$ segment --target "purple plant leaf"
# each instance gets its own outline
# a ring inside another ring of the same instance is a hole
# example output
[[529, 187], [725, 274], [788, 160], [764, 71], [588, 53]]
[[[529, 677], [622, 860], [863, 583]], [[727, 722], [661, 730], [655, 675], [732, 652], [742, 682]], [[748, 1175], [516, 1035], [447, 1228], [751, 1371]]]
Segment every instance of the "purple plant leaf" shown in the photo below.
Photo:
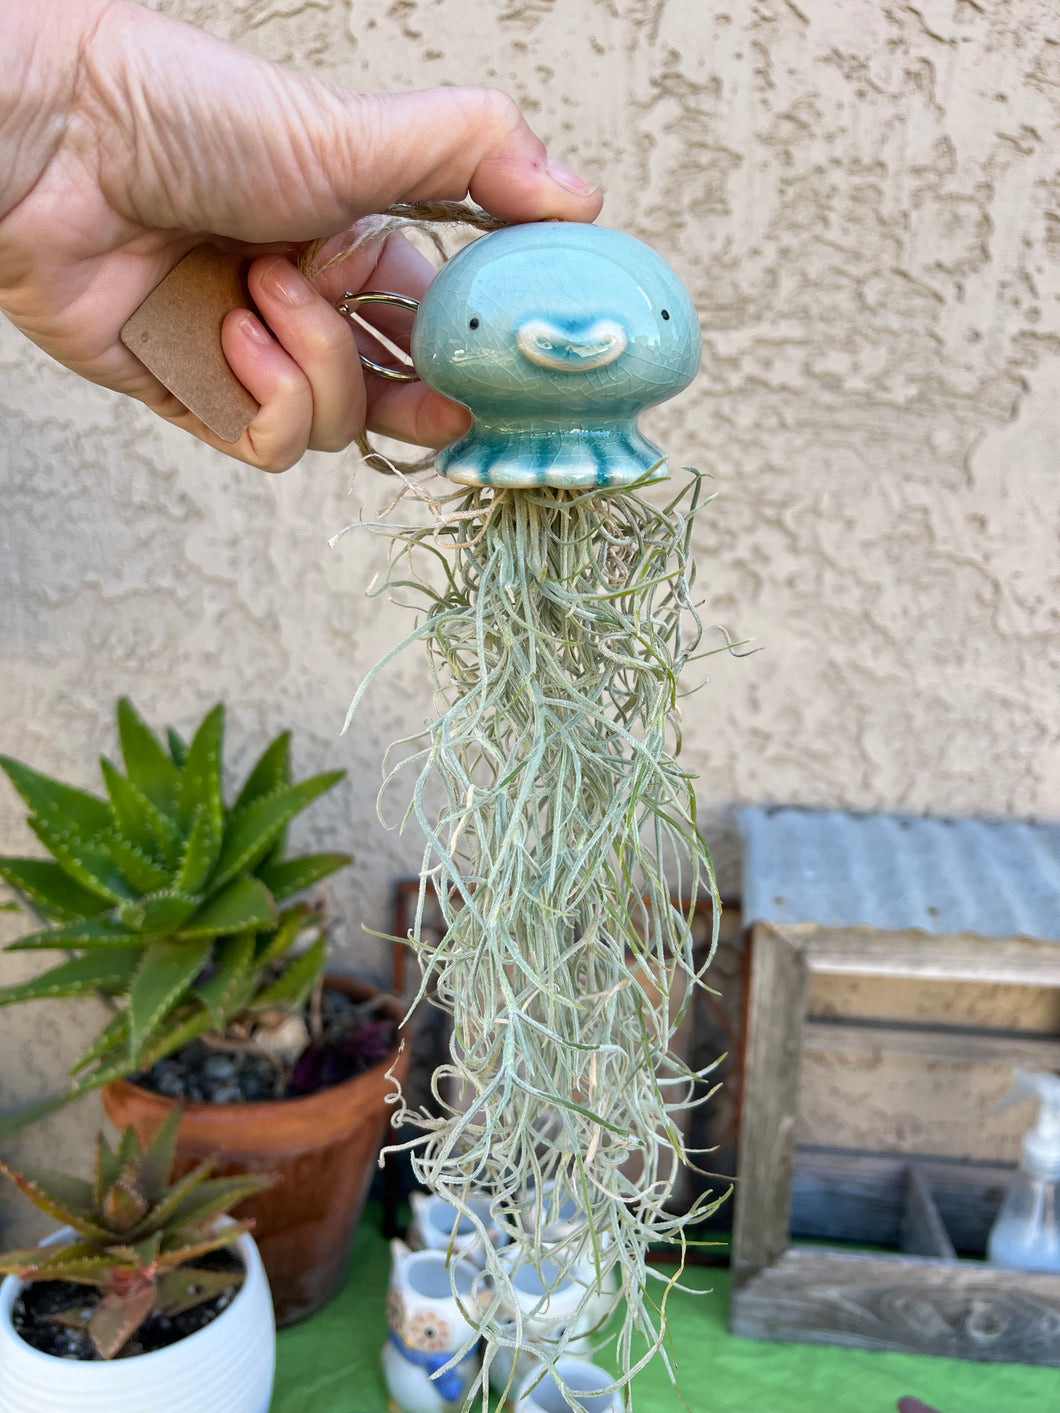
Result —
[[292, 1096], [310, 1094], [333, 1086], [369, 1069], [386, 1057], [392, 1047], [394, 1039], [394, 1022], [387, 1018], [363, 1024], [350, 1034], [336, 1041], [308, 1047], [295, 1064], [288, 1090]]

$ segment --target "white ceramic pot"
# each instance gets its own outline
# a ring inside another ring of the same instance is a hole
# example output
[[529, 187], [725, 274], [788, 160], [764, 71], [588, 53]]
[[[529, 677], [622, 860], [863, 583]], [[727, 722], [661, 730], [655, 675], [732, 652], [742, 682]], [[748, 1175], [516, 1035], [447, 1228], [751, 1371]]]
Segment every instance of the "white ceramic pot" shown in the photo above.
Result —
[[557, 1368], [564, 1382], [571, 1391], [573, 1404], [565, 1398], [549, 1373], [539, 1380], [534, 1373], [525, 1380], [515, 1404], [515, 1413], [571, 1413], [572, 1407], [585, 1413], [622, 1413], [621, 1395], [617, 1391], [610, 1393], [599, 1393], [614, 1382], [612, 1375], [587, 1361], [565, 1358], [558, 1361]]
[[[140, 1356], [97, 1362], [65, 1360], [35, 1350], [13, 1330], [12, 1309], [22, 1284], [13, 1276], [0, 1283], [0, 1413], [267, 1413], [271, 1397], [275, 1358], [275, 1334], [271, 1298], [261, 1260], [253, 1240], [244, 1234], [235, 1244], [246, 1269], [245, 1281], [228, 1308], [204, 1328], [169, 1347]], [[72, 1235], [69, 1229], [55, 1234], [52, 1241]]]

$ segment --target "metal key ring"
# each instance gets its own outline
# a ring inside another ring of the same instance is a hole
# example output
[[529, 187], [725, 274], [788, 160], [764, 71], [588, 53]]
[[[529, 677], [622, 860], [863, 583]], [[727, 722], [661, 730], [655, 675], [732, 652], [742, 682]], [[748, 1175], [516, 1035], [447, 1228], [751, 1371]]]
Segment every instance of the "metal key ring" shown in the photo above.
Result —
[[[366, 291], [359, 294], [347, 290], [336, 306], [338, 312], [350, 320], [355, 308], [361, 304], [390, 304], [415, 313], [419, 307], [419, 301], [411, 297], [383, 291]], [[410, 382], [420, 380], [414, 371], [408, 371], [379, 363], [360, 353], [360, 361], [363, 366], [383, 379], [398, 382]]]

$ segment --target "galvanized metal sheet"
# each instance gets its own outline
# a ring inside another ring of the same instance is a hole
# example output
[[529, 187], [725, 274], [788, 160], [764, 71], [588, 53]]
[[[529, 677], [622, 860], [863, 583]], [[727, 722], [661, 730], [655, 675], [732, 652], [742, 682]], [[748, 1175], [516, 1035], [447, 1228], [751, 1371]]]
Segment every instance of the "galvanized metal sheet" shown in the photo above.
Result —
[[744, 921], [801, 924], [835, 928], [866, 926], [882, 931], [920, 930], [943, 935], [970, 933], [999, 938], [1026, 937], [1060, 943], [1060, 824], [858, 813], [779, 806], [751, 806], [740, 811]]

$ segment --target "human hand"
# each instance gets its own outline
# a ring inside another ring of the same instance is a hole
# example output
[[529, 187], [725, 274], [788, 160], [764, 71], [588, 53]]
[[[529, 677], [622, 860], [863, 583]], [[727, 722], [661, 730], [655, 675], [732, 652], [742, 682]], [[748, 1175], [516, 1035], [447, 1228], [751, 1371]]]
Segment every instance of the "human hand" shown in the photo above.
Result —
[[[0, 0], [0, 24], [8, 51], [0, 81], [0, 310], [41, 348], [85, 378], [139, 399], [168, 421], [242, 461], [271, 472], [288, 468], [308, 449], [339, 450], [364, 427], [426, 446], [440, 446], [466, 429], [466, 413], [420, 383], [396, 384], [362, 376], [355, 339], [333, 303], [347, 290], [382, 288], [420, 298], [433, 274], [431, 265], [398, 235], [367, 242], [311, 285], [294, 266], [300, 246], [316, 237], [341, 234], [365, 216], [400, 201], [471, 198], [502, 220], [595, 219], [602, 201], [576, 175], [552, 163], [512, 101], [496, 90], [443, 88], [402, 95], [364, 95], [331, 88], [123, 0]], [[261, 408], [239, 442], [223, 444], [122, 345], [118, 331], [144, 298], [193, 247], [206, 242], [254, 255], [248, 283], [263, 321], [244, 309], [228, 314], [221, 333], [226, 359]], [[393, 316], [382, 310], [372, 318], [389, 333]]]

